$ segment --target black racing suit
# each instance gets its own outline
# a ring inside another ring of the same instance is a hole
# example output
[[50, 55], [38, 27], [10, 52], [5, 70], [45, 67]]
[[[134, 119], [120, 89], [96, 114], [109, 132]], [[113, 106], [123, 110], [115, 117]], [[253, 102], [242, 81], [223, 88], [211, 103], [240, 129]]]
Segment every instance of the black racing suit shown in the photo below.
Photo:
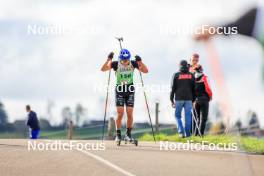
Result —
[[[128, 107], [134, 107], [135, 93], [135, 88], [133, 82], [132, 84], [118, 85], [116, 85], [115, 94], [115, 95], [116, 106], [124, 106], [124, 105]], [[117, 61], [113, 61], [111, 65], [111, 69], [112, 67], [114, 71], [117, 71], [118, 67], [118, 63]], [[131, 63], [133, 67], [138, 69], [138, 65], [136, 61], [131, 61]]]

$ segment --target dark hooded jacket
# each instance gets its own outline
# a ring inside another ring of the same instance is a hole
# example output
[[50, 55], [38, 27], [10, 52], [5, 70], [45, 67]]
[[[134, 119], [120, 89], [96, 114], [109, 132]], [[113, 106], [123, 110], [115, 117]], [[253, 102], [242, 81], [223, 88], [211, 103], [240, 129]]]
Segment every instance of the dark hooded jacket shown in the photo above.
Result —
[[173, 102], [179, 100], [189, 100], [194, 101], [195, 99], [195, 79], [193, 74], [189, 72], [189, 70], [188, 65], [181, 65], [179, 72], [175, 73], [172, 78], [172, 83], [170, 97], [171, 102]]
[[39, 125], [39, 121], [38, 120], [37, 115], [34, 111], [30, 111], [28, 114], [28, 116], [27, 125], [33, 130], [39, 130], [40, 129]]

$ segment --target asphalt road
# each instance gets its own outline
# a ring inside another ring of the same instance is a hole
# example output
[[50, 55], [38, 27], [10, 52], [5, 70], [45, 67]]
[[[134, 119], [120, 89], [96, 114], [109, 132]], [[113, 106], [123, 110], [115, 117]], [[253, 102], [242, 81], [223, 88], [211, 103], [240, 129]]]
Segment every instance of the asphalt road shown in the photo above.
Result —
[[[73, 143], [82, 146], [88, 145], [89, 150], [79, 147], [73, 147], [70, 149], [67, 145], [64, 151], [63, 149], [51, 150], [50, 146], [47, 147], [47, 143], [55, 143], [53, 141], [38, 140], [36, 144], [39, 148], [33, 150], [33, 143], [31, 143], [31, 147], [29, 151], [28, 140], [18, 139], [0, 139], [0, 175], [3, 176], [63, 176], [104, 176], [125, 175], [154, 176], [158, 175], [163, 176], [178, 175], [187, 176], [189, 175], [194, 176], [218, 176], [242, 176], [255, 175], [264, 176], [264, 155], [249, 155], [241, 152], [219, 151], [186, 151], [181, 149], [170, 151], [160, 150], [160, 143], [155, 144], [150, 142], [141, 142], [137, 147], [133, 145], [122, 145], [118, 148], [113, 141], [106, 141], [104, 146], [100, 145], [100, 141], [76, 141]], [[66, 144], [69, 141], [59, 141]], [[48, 150], [42, 150], [44, 145]], [[61, 146], [64, 144], [59, 144], [56, 146]]]

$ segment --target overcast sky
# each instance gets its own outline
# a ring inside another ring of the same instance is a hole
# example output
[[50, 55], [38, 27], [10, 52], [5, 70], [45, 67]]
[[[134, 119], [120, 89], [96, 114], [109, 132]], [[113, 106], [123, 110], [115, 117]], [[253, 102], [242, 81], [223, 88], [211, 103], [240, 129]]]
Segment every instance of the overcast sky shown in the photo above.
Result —
[[[49, 120], [54, 124], [60, 122], [61, 110], [64, 106], [74, 107], [77, 103], [81, 103], [88, 111], [89, 118], [102, 119], [105, 91], [94, 92], [94, 85], [105, 85], [107, 81], [107, 74], [99, 71], [101, 65], [110, 51], [114, 51], [116, 55], [119, 51], [119, 46], [114, 36], [124, 36], [124, 47], [128, 48], [134, 55], [139, 54], [150, 70], [149, 74], [143, 76], [146, 84], [170, 85], [171, 77], [178, 68], [178, 62], [182, 59], [188, 59], [193, 52], [198, 52], [201, 57], [201, 61], [209, 78], [211, 74], [207, 61], [204, 43], [194, 43], [186, 29], [202, 24], [223, 23], [232, 20], [249, 8], [253, 3], [249, 0], [218, 1], [204, 0], [174, 0], [160, 1], [141, 0], [133, 1], [123, 0], [101, 1], [62, 1], [58, 0], [42, 1], [27, 1], [15, 0], [0, 3], [0, 78], [1, 82], [0, 91], [0, 97], [6, 108], [11, 122], [15, 120], [24, 118], [26, 114], [24, 110], [25, 104], [31, 104], [40, 116], [46, 116], [47, 101], [54, 101], [53, 118]], [[234, 117], [242, 116], [250, 109], [256, 111], [260, 117], [263, 117], [262, 103], [263, 93], [260, 76], [262, 50], [256, 41], [245, 37], [234, 36], [230, 38], [224, 37], [216, 37], [213, 42], [220, 58], [231, 101]], [[169, 92], [157, 93], [148, 93], [151, 110], [154, 116], [154, 103], [159, 100], [161, 104], [160, 122], [174, 122], [173, 113], [169, 100]], [[135, 121], [148, 121], [142, 91], [136, 92]], [[109, 116], [115, 116], [114, 94], [110, 93]], [[48, 26], [64, 32], [57, 32], [40, 33]], [[139, 74], [135, 72], [135, 82], [139, 84]], [[212, 107], [217, 101], [218, 94], [214, 91], [216, 97], [212, 103]], [[37, 35], [32, 32], [34, 27], [40, 31]], [[114, 86], [114, 74], [112, 73], [111, 85]], [[215, 80], [210, 80], [213, 88]]]

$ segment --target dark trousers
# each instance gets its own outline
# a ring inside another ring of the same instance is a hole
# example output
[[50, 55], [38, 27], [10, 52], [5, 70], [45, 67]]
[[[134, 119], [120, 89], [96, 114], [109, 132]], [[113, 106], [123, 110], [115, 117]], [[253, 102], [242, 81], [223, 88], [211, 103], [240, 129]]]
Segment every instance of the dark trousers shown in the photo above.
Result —
[[196, 100], [195, 103], [194, 110], [194, 114], [198, 124], [196, 125], [195, 121], [193, 121], [194, 123], [194, 130], [195, 128], [194, 133], [195, 135], [199, 135], [199, 133], [197, 129], [196, 130], [196, 126], [198, 126], [200, 130], [202, 136], [203, 134], [204, 136], [205, 126], [206, 128], [206, 123], [208, 118], [209, 102], [210, 101], [204, 100]]

